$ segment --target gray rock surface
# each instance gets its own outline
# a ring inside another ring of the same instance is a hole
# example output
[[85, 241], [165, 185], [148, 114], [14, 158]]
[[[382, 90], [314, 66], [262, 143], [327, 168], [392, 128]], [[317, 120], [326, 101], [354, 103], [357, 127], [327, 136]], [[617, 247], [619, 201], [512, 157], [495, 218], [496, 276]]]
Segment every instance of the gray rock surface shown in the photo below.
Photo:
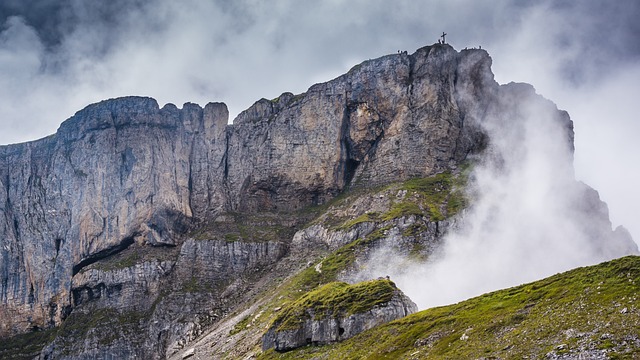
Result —
[[[42, 351], [41, 358], [62, 358], [74, 359], [107, 358], [118, 356], [129, 358], [163, 359], [178, 351], [201, 334], [203, 327], [225, 315], [229, 307], [237, 305], [234, 300], [247, 290], [247, 284], [232, 280], [248, 276], [278, 261], [286, 252], [285, 244], [272, 242], [231, 242], [223, 240], [201, 240], [187, 239], [179, 248], [174, 249], [175, 260], [163, 253], [167, 260], [152, 259], [156, 254], [143, 252], [144, 248], [134, 245], [106, 263], [100, 262], [89, 265], [73, 277], [72, 290], [72, 301], [73, 311], [66, 319], [54, 342]], [[130, 265], [131, 259], [137, 257], [136, 262]]]

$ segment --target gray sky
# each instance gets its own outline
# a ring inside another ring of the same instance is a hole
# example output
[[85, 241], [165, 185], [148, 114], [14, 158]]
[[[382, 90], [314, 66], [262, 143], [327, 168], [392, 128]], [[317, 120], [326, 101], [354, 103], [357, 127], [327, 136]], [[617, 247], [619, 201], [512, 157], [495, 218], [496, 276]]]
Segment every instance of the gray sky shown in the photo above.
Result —
[[640, 193], [639, 142], [633, 140], [640, 132], [637, 111], [633, 108], [640, 94], [640, 2], [633, 0], [603, 1], [560, 1], [454, 0], [440, 1], [392, 0], [265, 1], [135, 0], [99, 1], [59, 0], [3, 0], [0, 9], [0, 144], [32, 140], [54, 133], [61, 122], [91, 102], [127, 95], [154, 96], [160, 104], [194, 102], [203, 105], [210, 101], [222, 101], [228, 104], [232, 118], [260, 98], [273, 98], [286, 91], [301, 93], [315, 83], [332, 79], [361, 61], [401, 50], [410, 51], [435, 42], [442, 31], [448, 32], [447, 41], [458, 49], [482, 45], [494, 59], [493, 69], [497, 82], [521, 81], [533, 84], [538, 92], [568, 111], [576, 124], [576, 177], [595, 187], [609, 204], [614, 225], [623, 224], [640, 240]]

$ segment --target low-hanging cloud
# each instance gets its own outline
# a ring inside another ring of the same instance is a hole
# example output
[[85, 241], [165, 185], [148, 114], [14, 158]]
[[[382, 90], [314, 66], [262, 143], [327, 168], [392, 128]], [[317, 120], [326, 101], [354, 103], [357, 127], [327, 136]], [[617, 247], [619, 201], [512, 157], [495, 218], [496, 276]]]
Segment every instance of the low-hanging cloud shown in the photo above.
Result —
[[[459, 224], [446, 235], [441, 249], [425, 263], [412, 263], [388, 246], [376, 250], [361, 272], [354, 276], [354, 281], [388, 275], [422, 308], [452, 303], [493, 290], [513, 286], [581, 266], [593, 264], [638, 251], [611, 233], [611, 225], [608, 221], [606, 207], [596, 201], [595, 192], [574, 179], [571, 136], [568, 118], [563, 118], [552, 103], [539, 97], [506, 96], [506, 102], [490, 111], [482, 124], [490, 139], [490, 145], [472, 172], [469, 195], [473, 203], [460, 220]], [[522, 84], [509, 84], [510, 94], [527, 93], [530, 86]]]

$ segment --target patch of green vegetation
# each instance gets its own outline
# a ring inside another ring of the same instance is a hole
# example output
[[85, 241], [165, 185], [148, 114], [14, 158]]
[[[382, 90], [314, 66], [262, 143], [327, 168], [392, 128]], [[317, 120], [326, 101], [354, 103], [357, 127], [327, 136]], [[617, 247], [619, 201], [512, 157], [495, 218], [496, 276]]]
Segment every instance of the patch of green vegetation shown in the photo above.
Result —
[[140, 257], [138, 253], [133, 253], [121, 259], [114, 264], [115, 268], [119, 269], [131, 267], [135, 265], [138, 261]]
[[[370, 221], [390, 221], [397, 218], [412, 216], [426, 216], [432, 221], [442, 221], [457, 214], [469, 204], [464, 192], [470, 167], [462, 168], [455, 173], [445, 172], [426, 178], [414, 178], [401, 183], [366, 189], [359, 188], [344, 194], [324, 206], [320, 211], [326, 215], [317, 218], [313, 223], [321, 223], [326, 227], [336, 230], [348, 229], [360, 223]], [[332, 213], [340, 213], [339, 209], [343, 210], [350, 205], [359, 197], [368, 194], [374, 196], [386, 197], [390, 199], [390, 208], [384, 213], [367, 212], [355, 218], [348, 218], [345, 214], [341, 217], [336, 216]], [[401, 191], [407, 192], [399, 201], [390, 194], [395, 194]]]
[[125, 254], [117, 254], [104, 260], [95, 263], [94, 268], [99, 270], [106, 271], [110, 271], [122, 269], [134, 266], [141, 260], [141, 255], [136, 251], [132, 251]]
[[199, 292], [200, 290], [199, 282], [197, 277], [193, 276], [189, 279], [189, 280], [182, 283], [181, 292], [188, 293]]
[[234, 335], [246, 329], [250, 323], [251, 315], [247, 315], [249, 316], [246, 316], [241, 320], [230, 330], [229, 335]]
[[58, 328], [53, 328], [48, 330], [36, 331], [27, 333], [8, 338], [5, 338], [0, 341], [0, 359], [23, 360], [32, 359], [38, 356], [41, 350], [54, 339], [58, 332]]
[[278, 288], [272, 300], [263, 307], [264, 311], [260, 318], [255, 321], [255, 328], [263, 328], [272, 322], [279, 312], [274, 309], [280, 309], [294, 302], [307, 293], [325, 284], [336, 281], [340, 273], [354, 265], [357, 252], [361, 251], [365, 251], [373, 244], [384, 236], [384, 233], [391, 227], [384, 227], [373, 232], [364, 238], [360, 238], [348, 244], [329, 254], [315, 264], [306, 268], [291, 278], [285, 281]]
[[[413, 216], [424, 216], [429, 217], [431, 221], [441, 221], [457, 214], [468, 205], [464, 191], [466, 187], [470, 166], [462, 167], [455, 173], [445, 172], [426, 178], [414, 178], [401, 183], [371, 187], [358, 187], [345, 191], [330, 201], [322, 205], [307, 208], [303, 211], [316, 214], [316, 219], [309, 224], [321, 224], [326, 228], [337, 230], [345, 230], [363, 222], [372, 222], [389, 221], [400, 217]], [[381, 213], [373, 212], [368, 212], [354, 218], [347, 215], [335, 215], [348, 213], [347, 209], [361, 196], [376, 196], [389, 199], [390, 205], [387, 211]], [[406, 191], [406, 195], [400, 200], [395, 199], [395, 195], [400, 191]]]
[[426, 226], [424, 224], [416, 222], [417, 223], [412, 224], [402, 231], [402, 236], [407, 237], [414, 237], [427, 230]]
[[373, 232], [364, 238], [360, 238], [340, 248], [332, 253], [322, 260], [318, 266], [313, 266], [306, 269], [293, 278], [291, 285], [296, 292], [307, 292], [319, 286], [336, 280], [339, 273], [353, 265], [355, 261], [357, 252], [365, 250], [374, 242], [382, 238], [389, 227], [384, 227]]
[[382, 216], [382, 220], [386, 221], [401, 217], [405, 217], [414, 215], [419, 216], [425, 215], [416, 203], [408, 201], [404, 201], [397, 203], [393, 204], [391, 209], [386, 213]]
[[458, 189], [452, 191], [448, 200], [446, 210], [449, 217], [458, 213], [468, 205], [468, 201], [463, 191]]
[[373, 280], [350, 285], [343, 282], [331, 282], [307, 293], [281, 310], [273, 323], [280, 331], [299, 327], [304, 320], [312, 318], [317, 320], [329, 317], [344, 317], [354, 314], [366, 312], [376, 306], [390, 301], [397, 289], [394, 283], [389, 280]]
[[409, 257], [412, 261], [423, 262], [427, 261], [428, 257], [425, 253], [425, 248], [426, 248], [424, 244], [420, 242], [414, 242], [411, 246], [411, 248], [409, 252]]
[[300, 100], [306, 96], [306, 92], [298, 94], [297, 94], [291, 99], [287, 105], [290, 104], [294, 103]]
[[[417, 205], [420, 204], [425, 210], [432, 221], [441, 221], [456, 214], [467, 205], [467, 201], [463, 191], [467, 181], [468, 173], [462, 171], [455, 175], [450, 172], [444, 172], [431, 177], [411, 179], [403, 183], [400, 188], [416, 196], [416, 204], [415, 208], [404, 210], [409, 215], [422, 215], [422, 210]], [[387, 217], [391, 218], [403, 216], [403, 212], [392, 209]]]
[[[248, 214], [234, 213], [227, 213], [222, 215], [224, 220], [210, 222], [200, 226], [190, 232], [187, 236], [197, 241], [212, 240], [224, 240], [230, 242], [240, 241], [249, 242], [255, 242], [278, 241], [291, 238], [298, 227], [289, 225], [295, 214], [263, 213]], [[299, 217], [304, 220], [304, 215]]]
[[[301, 213], [316, 218], [307, 225], [312, 225], [320, 223], [328, 228], [339, 229], [345, 229], [344, 223], [349, 221], [352, 219], [347, 216], [335, 216], [334, 214], [336, 209], [344, 209], [352, 204], [358, 197], [377, 192], [384, 187], [378, 187], [374, 188], [366, 189], [361, 188], [353, 189], [346, 189], [327, 202], [323, 204], [306, 207], [299, 212]], [[379, 214], [371, 214], [376, 216]]]
[[322, 346], [311, 346], [284, 353], [269, 350], [260, 355], [258, 359], [300, 359], [323, 358], [358, 359], [448, 359], [501, 358], [505, 359], [544, 358], [549, 351], [558, 354], [577, 354], [581, 352], [606, 350], [609, 358], [640, 358], [640, 348], [634, 347], [640, 332], [640, 256], [629, 256], [598, 265], [576, 269], [532, 283], [490, 293], [452, 305], [429, 309], [369, 330], [341, 343]]
[[182, 283], [182, 287], [178, 292], [185, 293], [213, 292], [213, 287], [208, 283], [203, 283], [201, 279], [196, 276], [193, 276], [188, 280]]
[[90, 330], [97, 328], [101, 324], [109, 323], [117, 318], [118, 314], [116, 310], [109, 308], [101, 308], [89, 313], [78, 312], [78, 311], [73, 312], [66, 318], [61, 327], [61, 332], [69, 334], [73, 334], [76, 338], [84, 338]]
[[78, 340], [92, 337], [96, 339], [98, 344], [102, 346], [108, 346], [121, 339], [128, 334], [136, 334], [140, 332], [140, 327], [144, 321], [151, 315], [150, 311], [131, 311], [121, 312], [112, 308], [99, 308], [92, 310], [74, 311], [68, 316], [59, 328], [56, 341], [56, 346], [63, 349], [62, 353], [66, 355], [71, 354]]
[[212, 238], [206, 229], [207, 228], [200, 228], [188, 234], [188, 236], [198, 241], [206, 240], [210, 240]]
[[337, 228], [338, 230], [349, 229], [354, 226], [360, 223], [367, 222], [379, 221], [380, 220], [380, 216], [378, 213], [374, 212], [368, 212], [361, 215], [356, 218], [349, 220], [345, 222]]
[[180, 251], [180, 247], [164, 247], [142, 246], [134, 244], [122, 251], [111, 255], [81, 269], [80, 272], [85, 272], [91, 269], [103, 271], [113, 271], [132, 267], [145, 262], [172, 261], [176, 260]]
[[230, 242], [235, 242], [239, 240], [240, 239], [240, 235], [236, 233], [228, 233], [224, 235], [225, 241]]

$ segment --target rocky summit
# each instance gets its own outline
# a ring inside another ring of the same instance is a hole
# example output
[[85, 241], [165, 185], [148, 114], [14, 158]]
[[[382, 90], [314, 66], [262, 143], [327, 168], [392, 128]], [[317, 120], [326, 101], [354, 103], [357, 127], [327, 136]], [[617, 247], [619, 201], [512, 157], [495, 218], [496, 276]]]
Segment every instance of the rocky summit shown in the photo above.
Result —
[[[63, 123], [54, 135], [28, 143], [0, 147], [0, 357], [56, 359], [133, 358], [244, 358], [262, 352], [262, 338], [283, 309], [322, 285], [351, 276], [376, 247], [389, 246], [412, 259], [426, 259], [438, 248], [444, 235], [464, 218], [464, 209], [474, 204], [465, 187], [473, 182], [468, 169], [492, 152], [498, 138], [486, 125], [489, 118], [505, 117], [505, 126], [517, 131], [527, 108], [532, 103], [546, 110], [562, 135], [558, 149], [573, 150], [573, 126], [568, 114], [524, 84], [500, 85], [494, 81], [489, 53], [478, 49], [457, 51], [447, 44], [434, 44], [410, 54], [404, 52], [366, 61], [334, 80], [314, 85], [301, 94], [284, 93], [274, 100], [261, 99], [228, 124], [228, 107], [221, 103], [158, 106], [152, 98], [130, 97], [108, 100], [88, 106]], [[590, 242], [606, 260], [638, 251], [625, 229], [612, 230], [606, 206], [592, 188], [572, 180], [577, 212], [589, 218]]]

